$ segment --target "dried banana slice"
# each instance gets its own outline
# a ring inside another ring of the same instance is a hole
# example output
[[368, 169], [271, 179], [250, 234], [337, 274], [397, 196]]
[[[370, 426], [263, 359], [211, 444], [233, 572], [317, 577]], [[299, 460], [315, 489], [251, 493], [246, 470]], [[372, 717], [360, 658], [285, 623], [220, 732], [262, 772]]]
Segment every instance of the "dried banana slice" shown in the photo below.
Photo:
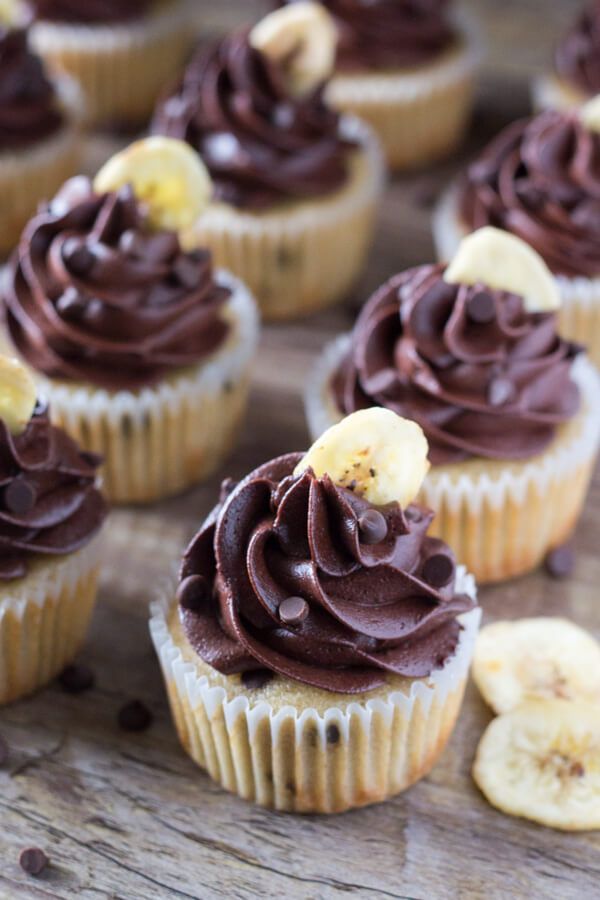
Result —
[[28, 369], [16, 359], [0, 355], [0, 417], [14, 436], [21, 433], [27, 425], [31, 417], [37, 401], [37, 392], [34, 380]]
[[600, 133], [600, 95], [597, 95], [582, 106], [580, 112], [580, 118], [586, 128], [591, 131]]

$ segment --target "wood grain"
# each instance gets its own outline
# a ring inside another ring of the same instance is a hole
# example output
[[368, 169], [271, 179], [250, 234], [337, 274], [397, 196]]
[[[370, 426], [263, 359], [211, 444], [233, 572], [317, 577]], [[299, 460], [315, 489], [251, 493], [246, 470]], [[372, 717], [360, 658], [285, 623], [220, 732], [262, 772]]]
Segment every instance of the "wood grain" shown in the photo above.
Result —
[[[97, 688], [76, 698], [53, 686], [33, 698], [0, 710], [0, 733], [11, 747], [9, 763], [0, 773], [0, 898], [196, 898], [388, 898], [575, 898], [599, 896], [600, 834], [566, 835], [503, 816], [489, 807], [472, 783], [469, 773], [477, 741], [490, 716], [473, 688], [469, 690], [459, 725], [441, 762], [427, 779], [393, 802], [332, 818], [292, 817], [260, 810], [224, 793], [187, 759], [177, 743], [147, 629], [147, 603], [155, 584], [214, 501], [218, 478], [186, 496], [146, 510], [124, 510], [113, 513], [108, 527], [106, 560], [101, 599], [83, 657], [97, 672]], [[472, 139], [458, 158], [432, 172], [393, 182], [386, 197], [370, 266], [346, 308], [298, 323], [265, 329], [248, 415], [237, 451], [226, 471], [237, 477], [265, 459], [308, 443], [299, 390], [315, 355], [331, 335], [350, 326], [357, 305], [390, 273], [432, 257], [428, 215], [436, 192], [462, 160], [503, 123], [527, 110], [527, 76], [547, 58], [556, 32], [581, 4], [564, 0], [513, 0], [501, 4], [488, 0], [475, 5], [485, 13], [490, 49]], [[552, 581], [541, 573], [481, 592], [486, 620], [544, 613], [568, 615], [600, 636], [599, 596], [600, 471], [577, 535], [578, 562], [574, 576], [567, 582]], [[117, 730], [116, 715], [124, 700], [140, 697], [155, 713], [150, 731], [132, 737]], [[250, 17], [258, 2], [203, 3], [210, 28]], [[20, 849], [33, 844], [43, 847], [53, 862], [44, 877], [33, 881], [17, 865]]]

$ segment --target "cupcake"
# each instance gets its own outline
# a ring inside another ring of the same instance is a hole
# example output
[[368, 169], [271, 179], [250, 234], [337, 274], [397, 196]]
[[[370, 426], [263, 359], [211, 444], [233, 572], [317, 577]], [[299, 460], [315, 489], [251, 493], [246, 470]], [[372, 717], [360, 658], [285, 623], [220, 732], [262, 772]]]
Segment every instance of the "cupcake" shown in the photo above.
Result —
[[41, 200], [53, 194], [67, 177], [77, 170], [80, 158], [79, 122], [80, 116], [80, 100], [76, 86], [64, 77], [50, 80], [39, 58], [29, 50], [27, 27], [3, 23], [0, 14], [0, 193], [3, 199], [0, 214], [0, 255], [5, 255], [14, 248], [21, 230]]
[[535, 80], [532, 87], [532, 94], [534, 105], [538, 110], [551, 109], [566, 110], [581, 105], [600, 92], [600, 2], [594, 0], [580, 15], [573, 25], [558, 44], [555, 51], [553, 71], [547, 72]]
[[335, 31], [329, 17], [318, 4], [304, 2], [270, 14], [253, 28], [229, 35], [194, 59], [176, 90], [157, 105], [152, 131], [187, 141], [203, 158], [214, 182], [214, 200], [188, 234], [188, 243], [210, 246], [217, 262], [244, 280], [256, 296], [266, 318], [287, 318], [315, 311], [343, 298], [361, 271], [371, 239], [376, 208], [382, 185], [383, 168], [378, 147], [368, 128], [354, 118], [341, 117], [323, 102], [323, 88], [332, 70], [335, 48]]
[[161, 89], [179, 73], [193, 42], [194, 34], [190, 24], [190, 8], [187, 0], [27, 0], [33, 16], [32, 41], [40, 55], [55, 69], [66, 73], [78, 82], [85, 97], [87, 123], [132, 128], [144, 124], [149, 117]]
[[336, 812], [387, 799], [429, 773], [448, 740], [459, 711], [480, 616], [473, 578], [456, 565], [451, 549], [426, 533], [433, 513], [412, 501], [426, 469], [427, 444], [419, 427], [383, 409], [358, 412], [330, 430], [307, 454], [292, 453], [265, 463], [237, 484], [225, 483], [220, 502], [201, 527], [183, 557], [177, 589], [172, 583], [152, 609], [151, 632], [161, 664], [176, 726], [185, 751], [223, 787], [264, 806], [291, 812]]
[[327, 348], [306, 391], [308, 424], [315, 436], [353, 410], [378, 405], [418, 421], [428, 438], [432, 465], [421, 492], [421, 499], [437, 513], [429, 533], [445, 540], [480, 582], [499, 581], [535, 568], [550, 550], [568, 540], [578, 520], [592, 475], [600, 434], [600, 379], [580, 348], [556, 335], [556, 309], [560, 300], [554, 280], [540, 257], [518, 238], [487, 227], [465, 239], [450, 266], [424, 265], [395, 276], [380, 288], [365, 305], [351, 334], [341, 337]]
[[334, 18], [339, 36], [335, 76], [328, 87], [327, 98], [340, 111], [357, 115], [372, 127], [381, 141], [389, 166], [396, 171], [427, 165], [449, 154], [457, 147], [465, 132], [473, 103], [475, 76], [480, 54], [478, 38], [472, 23], [450, 13], [448, 0], [369, 0], [320, 0]]
[[206, 191], [210, 189], [199, 159], [185, 144], [164, 139], [150, 139], [133, 145], [108, 163], [92, 183], [84, 176], [73, 179], [29, 222], [8, 268], [4, 299], [8, 336], [18, 355], [30, 365], [51, 405], [53, 418], [87, 450], [101, 453], [105, 460], [102, 472], [107, 493], [113, 502], [149, 502], [182, 491], [213, 471], [223, 460], [234, 440], [247, 399], [249, 369], [257, 341], [258, 323], [255, 303], [242, 283], [225, 272], [214, 270], [208, 250], [184, 251], [174, 228], [186, 213], [195, 215]]
[[0, 590], [0, 704], [8, 703], [39, 688], [56, 676], [75, 656], [83, 642], [95, 600], [99, 560], [98, 533], [106, 515], [106, 504], [96, 485], [97, 458], [80, 450], [76, 443], [61, 430], [51, 424], [45, 400], [37, 398], [35, 383], [25, 368], [15, 360], [0, 355]]
[[448, 260], [464, 235], [486, 224], [501, 228], [523, 238], [542, 256], [556, 277], [562, 300], [559, 320], [561, 333], [568, 338], [586, 344], [593, 362], [600, 365], [600, 114], [597, 101], [591, 101], [583, 110], [567, 112], [547, 111], [534, 118], [515, 122], [497, 136], [442, 199], [434, 217], [434, 235], [439, 257]]

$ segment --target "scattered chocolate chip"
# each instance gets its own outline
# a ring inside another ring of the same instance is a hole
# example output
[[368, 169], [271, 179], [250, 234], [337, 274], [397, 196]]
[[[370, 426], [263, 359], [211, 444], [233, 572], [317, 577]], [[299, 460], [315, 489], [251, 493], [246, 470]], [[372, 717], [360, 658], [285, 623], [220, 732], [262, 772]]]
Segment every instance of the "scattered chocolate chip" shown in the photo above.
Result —
[[59, 298], [56, 302], [55, 307], [59, 315], [65, 319], [74, 319], [82, 315], [85, 310], [86, 302], [74, 286], [69, 286]]
[[63, 670], [58, 679], [61, 686], [66, 693], [78, 694], [88, 690], [94, 686], [95, 678], [93, 671], [87, 666], [83, 664], [70, 664]]
[[250, 689], [258, 689], [266, 685], [273, 677], [273, 672], [267, 669], [257, 669], [243, 672], [241, 676], [241, 681], [245, 688]]
[[24, 872], [30, 875], [37, 876], [41, 874], [47, 867], [49, 860], [44, 851], [39, 848], [32, 847], [23, 850], [20, 854], [19, 859], [19, 863]]
[[25, 515], [33, 509], [36, 501], [37, 493], [34, 485], [21, 475], [9, 483], [4, 490], [3, 495], [3, 502], [8, 511], [14, 515], [19, 516]]
[[494, 298], [488, 291], [476, 291], [468, 300], [466, 306], [467, 314], [470, 320], [477, 324], [487, 324], [493, 321], [496, 315]]
[[496, 407], [501, 406], [514, 399], [516, 391], [514, 385], [509, 379], [501, 377], [496, 377], [490, 383], [488, 389], [488, 401], [491, 405]]
[[340, 732], [339, 728], [336, 724], [332, 723], [327, 726], [326, 731], [326, 737], [327, 743], [334, 744], [338, 742], [340, 738]]
[[307, 602], [302, 597], [292, 596], [285, 599], [280, 605], [278, 610], [281, 621], [288, 625], [299, 625], [305, 620], [309, 612], [309, 608]]
[[219, 502], [223, 503], [232, 492], [238, 483], [232, 478], [228, 477], [221, 482], [219, 497]]
[[151, 724], [153, 720], [152, 712], [139, 700], [133, 700], [123, 706], [118, 713], [118, 723], [120, 728], [126, 731], [139, 732], [146, 730]]
[[3, 766], [7, 762], [9, 754], [9, 750], [8, 745], [5, 739], [0, 735], [0, 766]]
[[575, 564], [575, 553], [571, 544], [565, 544], [553, 549], [546, 555], [544, 564], [547, 572], [552, 578], [566, 578], [572, 574]]
[[63, 249], [63, 254], [69, 269], [77, 276], [83, 276], [89, 273], [94, 264], [95, 260], [94, 256], [90, 249], [76, 238], [71, 238], [65, 242]]
[[452, 559], [444, 554], [434, 554], [425, 561], [422, 574], [425, 581], [433, 587], [443, 587], [449, 582], [454, 572], [454, 565]]
[[191, 289], [197, 286], [200, 271], [199, 264], [193, 259], [186, 255], [181, 254], [172, 267], [173, 273], [179, 282], [186, 288]]
[[361, 540], [367, 544], [375, 544], [379, 543], [385, 539], [388, 533], [388, 528], [386, 520], [382, 513], [374, 509], [370, 509], [365, 512], [359, 517], [358, 522]]
[[179, 584], [176, 595], [176, 601], [183, 609], [194, 610], [199, 610], [209, 597], [210, 593], [208, 582], [204, 576], [198, 574], [194, 574], [183, 579]]

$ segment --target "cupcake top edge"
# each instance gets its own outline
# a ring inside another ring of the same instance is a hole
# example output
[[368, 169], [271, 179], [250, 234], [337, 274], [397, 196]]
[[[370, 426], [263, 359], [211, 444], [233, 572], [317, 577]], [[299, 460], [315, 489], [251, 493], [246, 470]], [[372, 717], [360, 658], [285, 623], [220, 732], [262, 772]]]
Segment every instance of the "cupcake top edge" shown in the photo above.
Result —
[[591, 96], [600, 92], [600, 2], [593, 0], [583, 11], [570, 28], [557, 44], [554, 55], [554, 68], [560, 78], [579, 89], [584, 95]]
[[41, 208], [26, 227], [9, 267], [3, 294], [9, 334], [20, 355], [36, 370], [51, 378], [90, 384], [110, 390], [135, 390], [154, 384], [173, 371], [201, 363], [222, 346], [230, 330], [226, 307], [232, 291], [215, 275], [209, 250], [184, 250], [176, 231], [152, 226], [145, 204], [137, 198], [130, 184], [100, 194], [88, 179], [80, 176], [68, 181], [49, 204]]
[[522, 238], [540, 254], [556, 275], [592, 278], [600, 276], [600, 135], [597, 129], [588, 127], [580, 110], [562, 111], [550, 110], [531, 118], [516, 121], [499, 133], [468, 168], [459, 183], [458, 211], [462, 224], [471, 231], [487, 224], [501, 228]]
[[[457, 33], [452, 21], [449, 0], [372, 0], [367, 4], [360, 0], [320, 0], [334, 19], [338, 33], [336, 68], [342, 73], [412, 69], [432, 63], [457, 42]], [[290, 5], [298, 0], [282, 0], [281, 5]]]
[[574, 417], [580, 406], [579, 390], [571, 375], [573, 361], [582, 348], [558, 336], [552, 289], [539, 309], [528, 311], [526, 298], [515, 290], [519, 277], [524, 277], [536, 296], [536, 278], [542, 297], [552, 280], [536, 253], [524, 248], [541, 267], [527, 271], [528, 255], [517, 276], [510, 274], [508, 256], [502, 238], [499, 256], [488, 256], [488, 279], [481, 238], [503, 235], [492, 229], [485, 229], [464, 242], [476, 263], [471, 276], [458, 281], [447, 277], [453, 266], [423, 265], [398, 274], [381, 287], [365, 305], [355, 325], [348, 350], [332, 375], [329, 387], [341, 415], [376, 404], [418, 422], [428, 438], [432, 464], [441, 465], [473, 458], [520, 460], [535, 457], [551, 444], [558, 426]]
[[[287, 202], [322, 197], [343, 188], [349, 179], [349, 155], [357, 146], [344, 135], [340, 115], [325, 103], [323, 88], [334, 59], [335, 32], [327, 14], [317, 3], [299, 3], [270, 14], [253, 28], [231, 33], [217, 43], [201, 48], [188, 66], [178, 86], [159, 101], [152, 123], [152, 132], [187, 141], [201, 156], [212, 177], [215, 200], [256, 213]], [[301, 47], [300, 51], [281, 53], [289, 47]], [[293, 12], [298, 20], [287, 21]], [[283, 26], [277, 17], [283, 13]]]
[[0, 356], [0, 582], [12, 582], [28, 574], [31, 563], [40, 557], [62, 556], [76, 551], [88, 543], [100, 528], [107, 513], [106, 503], [97, 486], [97, 470], [101, 460], [96, 455], [81, 451], [73, 439], [50, 422], [47, 405], [36, 396], [35, 385], [28, 371], [16, 360]]
[[[405, 465], [395, 468], [393, 457], [422, 466], [423, 459], [418, 426], [390, 428], [386, 410], [366, 410], [329, 429], [307, 454], [289, 454], [262, 465], [236, 485], [226, 482], [220, 501], [189, 546], [183, 560], [177, 597], [183, 628], [193, 648], [205, 662], [224, 674], [242, 674], [243, 680], [257, 670], [286, 677], [323, 690], [352, 694], [371, 690], [385, 683], [388, 676], [426, 677], [454, 654], [461, 630], [457, 617], [477, 605], [475, 598], [455, 593], [456, 563], [450, 548], [425, 534], [434, 514], [412, 500], [403, 506], [396, 500], [376, 504], [367, 499], [375, 482], [394, 483], [400, 496], [406, 488]], [[326, 447], [330, 470], [318, 474], [309, 462], [321, 459], [312, 452]], [[339, 483], [345, 466], [356, 473], [355, 479]]]

